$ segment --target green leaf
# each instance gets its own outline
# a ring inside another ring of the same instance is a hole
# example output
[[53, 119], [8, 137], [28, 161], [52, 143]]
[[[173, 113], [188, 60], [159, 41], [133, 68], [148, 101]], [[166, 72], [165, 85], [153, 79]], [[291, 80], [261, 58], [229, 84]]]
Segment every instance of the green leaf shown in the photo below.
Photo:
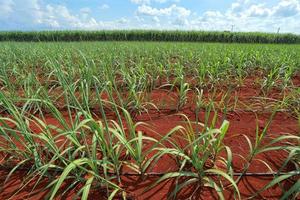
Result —
[[176, 195], [179, 191], [185, 187], [187, 187], [189, 185], [199, 181], [199, 179], [197, 178], [193, 178], [191, 179], [190, 179], [181, 184], [177, 185], [176, 186], [174, 190], [169, 196], [172, 197], [176, 197]]
[[113, 200], [115, 196], [119, 191], [119, 190], [117, 187], [110, 195], [108, 198], [108, 200]]
[[212, 188], [216, 191], [220, 199], [221, 200], [225, 200], [222, 190], [215, 182], [215, 180], [214, 182], [211, 178], [206, 177], [202, 178], [207, 182], [204, 184], [204, 186]]
[[87, 180], [83, 190], [83, 194], [82, 195], [81, 200], [87, 200], [88, 198], [89, 193], [92, 183], [94, 179], [94, 176], [90, 176], [92, 177], [88, 178], [88, 180]]
[[229, 181], [233, 186], [238, 194], [239, 200], [240, 198], [240, 193], [238, 188], [234, 180], [227, 174], [220, 170], [214, 169], [209, 169], [204, 171], [206, 172], [204, 173], [211, 173], [219, 175], [223, 177]]
[[52, 189], [51, 195], [49, 199], [52, 200], [53, 200], [57, 192], [61, 186], [62, 184], [65, 180], [70, 172], [76, 168], [78, 166], [83, 164], [87, 162], [87, 159], [85, 158], [81, 158], [83, 159], [79, 159], [74, 161], [67, 166], [62, 173], [59, 179], [55, 180], [57, 181], [55, 185], [53, 191]]
[[153, 185], [145, 189], [145, 191], [147, 191], [151, 189], [161, 182], [166, 180], [169, 179], [177, 177], [191, 177], [198, 178], [198, 175], [195, 173], [191, 172], [187, 172], [183, 171], [184, 172], [174, 172], [168, 173], [163, 176], [156, 181]]
[[270, 188], [271, 187], [272, 187], [277, 184], [278, 184], [283, 181], [287, 179], [288, 179], [294, 175], [292, 174], [285, 174], [280, 176], [279, 176], [274, 179], [266, 185], [261, 189], [254, 194], [253, 197], [257, 195], [259, 193]]
[[300, 180], [297, 180], [297, 181], [288, 191], [284, 193], [282, 197], [279, 199], [282, 200], [291, 199], [290, 196], [291, 195], [294, 193], [297, 195], [298, 192], [299, 194], [300, 190]]

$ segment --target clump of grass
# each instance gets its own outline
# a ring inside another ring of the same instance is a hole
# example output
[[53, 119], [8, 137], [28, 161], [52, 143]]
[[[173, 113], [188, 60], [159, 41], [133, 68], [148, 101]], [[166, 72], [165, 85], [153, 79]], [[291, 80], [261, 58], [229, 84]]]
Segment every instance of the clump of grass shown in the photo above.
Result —
[[[274, 175], [274, 179], [267, 184], [254, 194], [253, 197], [266, 190], [276, 185], [278, 185], [282, 188], [283, 192], [283, 194], [280, 198], [281, 200], [288, 199], [297, 199], [300, 193], [300, 181], [298, 178], [300, 174], [300, 150], [299, 145], [300, 137], [296, 136], [281, 136], [281, 137], [273, 140], [272, 143], [274, 143], [280, 141], [280, 140], [295, 139], [296, 143], [289, 144], [289, 146], [270, 147], [268, 148], [279, 149], [283, 149], [287, 151], [288, 152], [288, 156], [278, 171], [278, 174]], [[292, 181], [291, 186], [286, 190], [281, 187], [281, 183], [285, 181], [289, 181], [293, 180], [294, 177], [294, 181]], [[291, 171], [285, 172], [284, 171], [288, 164], [292, 164], [293, 165], [295, 170]], [[266, 151], [271, 150], [267, 148], [267, 149], [263, 150]]]
[[[218, 193], [220, 199], [224, 199], [223, 192], [224, 180], [228, 181], [233, 187], [239, 199], [240, 197], [239, 190], [233, 178], [232, 160], [232, 153], [229, 147], [227, 147], [222, 143], [228, 129], [229, 123], [228, 121], [224, 121], [222, 125], [219, 129], [211, 128], [207, 128], [202, 131], [201, 134], [195, 132], [191, 121], [190, 121], [184, 116], [182, 116], [186, 119], [187, 127], [182, 129], [180, 135], [177, 139], [184, 141], [186, 143], [185, 147], [181, 147], [176, 141], [176, 139], [168, 139], [172, 147], [156, 148], [160, 151], [156, 155], [157, 159], [166, 154], [177, 159], [178, 161], [178, 170], [176, 171], [167, 173], [155, 182], [152, 187], [164, 181], [171, 179], [176, 179], [176, 186], [173, 192], [169, 194], [169, 198], [175, 198], [181, 190], [191, 185], [196, 184], [197, 188], [195, 192], [190, 194], [190, 198], [193, 198], [198, 189], [205, 187], [211, 188]], [[220, 156], [220, 151], [225, 151], [227, 155], [227, 159]], [[210, 175], [213, 174], [219, 176], [219, 178], [215, 179]], [[225, 168], [220, 168], [216, 163], [220, 164]], [[196, 126], [202, 125], [199, 122]], [[179, 181], [184, 179], [184, 182]]]
[[183, 75], [179, 75], [178, 79], [176, 80], [175, 81], [175, 85], [178, 81], [179, 82], [178, 97], [177, 109], [176, 110], [178, 111], [182, 109], [185, 105], [187, 102], [188, 98], [187, 94], [189, 90], [190, 90], [189, 85], [188, 83], [184, 81], [184, 79]]

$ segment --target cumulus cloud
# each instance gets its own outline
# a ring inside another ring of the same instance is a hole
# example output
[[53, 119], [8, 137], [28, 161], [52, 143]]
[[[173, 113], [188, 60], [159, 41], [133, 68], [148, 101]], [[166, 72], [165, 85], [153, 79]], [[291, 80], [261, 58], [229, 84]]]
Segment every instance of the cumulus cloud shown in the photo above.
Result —
[[248, 17], [265, 17], [269, 16], [272, 12], [271, 9], [266, 8], [264, 5], [265, 4], [260, 4], [256, 5], [252, 5], [245, 11], [245, 15]]
[[80, 9], [80, 13], [85, 14], [90, 14], [91, 13], [91, 9], [89, 7], [85, 7]]
[[[95, 9], [88, 7], [83, 7], [76, 12], [64, 5], [58, 4], [48, 4], [43, 0], [0, 0], [0, 30], [31, 30], [54, 29], [87, 29], [91, 30], [102, 29], [176, 29], [213, 30], [231, 30], [233, 26], [235, 31], [261, 31], [276, 32], [280, 26], [282, 32], [289, 32], [300, 33], [300, 0], [279, 0], [271, 5], [259, 0], [235, 0], [228, 9], [224, 11], [216, 10], [208, 10], [201, 13], [193, 12], [189, 9], [173, 2], [177, 0], [129, 0], [136, 5], [136, 10], [132, 13], [117, 19], [105, 21], [97, 20], [95, 13], [97, 9], [100, 10], [109, 9], [109, 5], [105, 4], [100, 5]], [[174, 3], [158, 5], [160, 3], [167, 3], [165, 2]]]
[[3, 17], [13, 12], [12, 6], [13, 8], [14, 2], [11, 0], [0, 0], [0, 17]]
[[195, 28], [201, 28], [213, 30], [230, 30], [234, 25], [234, 30], [239, 31], [259, 31], [276, 32], [280, 26], [283, 32], [292, 32], [299, 33], [300, 10], [300, 0], [280, 0], [273, 6], [269, 6], [264, 3], [257, 3], [253, 1], [249, 0], [238, 0], [233, 2], [230, 8], [224, 12], [216, 11], [207, 11], [205, 12], [197, 18], [190, 21], [189, 26]]
[[224, 16], [220, 13], [222, 12], [216, 11], [206, 11], [203, 15], [204, 18], [219, 18]]
[[35, 28], [34, 27], [34, 24], [36, 24], [40, 23], [41, 15], [42, 17], [43, 13], [39, 4], [37, 0], [0, 0], [0, 27], [6, 27], [12, 29], [21, 29], [27, 27], [31, 29]]
[[298, 0], [281, 0], [277, 6], [273, 7], [273, 13], [271, 13], [275, 16], [282, 17], [288, 17], [296, 15], [300, 13], [300, 1]]
[[233, 3], [230, 10], [226, 13], [228, 13], [232, 15], [246, 17], [288, 17], [300, 14], [300, 1], [298, 0], [279, 0], [279, 2], [274, 6], [268, 7], [265, 3], [261, 3], [257, 4], [249, 0], [240, 0], [238, 1]]
[[105, 10], [110, 8], [111, 7], [107, 4], [102, 4], [100, 7], [101, 10]]
[[[74, 14], [65, 6], [57, 4], [43, 4], [43, 2], [39, 0], [0, 0], [0, 29], [4, 30], [11, 29], [31, 30], [34, 29], [116, 29], [117, 27], [126, 28], [128, 21], [125, 17], [117, 20], [107, 21], [98, 21], [93, 17], [91, 17], [92, 10], [88, 7], [81, 8], [78, 13]], [[101, 9], [107, 9], [109, 5], [103, 4]]]
[[153, 22], [158, 23], [160, 22], [160, 19], [156, 16], [155, 16], [152, 18]]
[[44, 24], [48, 24], [52, 26], [52, 28], [73, 29], [114, 29], [118, 27], [120, 27], [120, 25], [126, 24], [129, 22], [126, 18], [122, 18], [117, 20], [111, 21], [98, 21], [94, 18], [89, 16], [90, 10], [90, 9], [85, 8], [81, 9], [82, 13], [79, 15], [75, 15], [70, 12], [65, 6], [57, 5], [55, 6], [47, 5], [47, 10], [45, 14], [41, 20], [42, 20]]
[[165, 8], [154, 8], [150, 6], [144, 5], [138, 7], [137, 12], [140, 15], [157, 16], [169, 16], [174, 15], [182, 17], [186, 17], [190, 15], [191, 13], [191, 11], [183, 7], [178, 6], [175, 4], [174, 4], [169, 7]]
[[165, 3], [169, 1], [170, 2], [178, 2], [181, 0], [129, 0], [133, 3], [138, 4], [150, 4], [154, 2], [159, 3]]
[[[299, 33], [300, 9], [300, 0], [278, 0], [277, 4], [271, 6], [256, 0], [237, 0], [232, 3], [230, 8], [223, 12], [216, 10], [209, 10], [202, 13], [198, 13], [191, 15], [191, 11], [188, 9], [174, 4], [168, 7], [163, 8], [159, 7], [159, 8], [144, 4], [138, 6], [136, 13], [139, 16], [145, 16], [156, 17], [160, 20], [160, 24], [165, 28], [170, 29], [186, 29], [209, 30], [227, 30], [242, 31], [259, 31], [276, 32], [280, 26], [283, 32], [292, 32]], [[154, 20], [152, 19], [148, 24], [150, 27]]]
[[186, 26], [190, 24], [189, 23], [187, 19], [178, 17], [179, 18], [174, 19], [176, 20], [172, 22], [172, 24], [178, 27]]

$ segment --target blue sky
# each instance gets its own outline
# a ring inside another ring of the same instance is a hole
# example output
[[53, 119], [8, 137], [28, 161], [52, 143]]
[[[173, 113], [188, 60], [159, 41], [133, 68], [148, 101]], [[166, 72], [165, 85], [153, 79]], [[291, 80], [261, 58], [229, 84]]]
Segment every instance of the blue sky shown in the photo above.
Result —
[[300, 0], [193, 0], [0, 0], [0, 30], [62, 30], [69, 29], [91, 30], [114, 29], [141, 29], [194, 30], [225, 30], [244, 31], [254, 31], [277, 32], [279, 27], [281, 32], [288, 32], [300, 34]]

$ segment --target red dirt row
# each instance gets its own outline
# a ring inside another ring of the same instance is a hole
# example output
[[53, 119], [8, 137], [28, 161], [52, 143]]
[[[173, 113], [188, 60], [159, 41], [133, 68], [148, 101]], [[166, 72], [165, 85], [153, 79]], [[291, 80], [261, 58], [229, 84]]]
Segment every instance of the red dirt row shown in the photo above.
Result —
[[[229, 112], [226, 116], [221, 113], [218, 114], [217, 128], [220, 125], [223, 119], [227, 119], [230, 123], [230, 127], [227, 135], [224, 140], [225, 144], [229, 146], [234, 154], [233, 165], [236, 172], [241, 171], [245, 163], [236, 154], [246, 157], [249, 153], [248, 144], [242, 135], [248, 136], [252, 142], [254, 142], [257, 125], [260, 130], [262, 130], [272, 114], [268, 112], [264, 113], [244, 112], [238, 112]], [[147, 192], [143, 190], [156, 180], [149, 177], [145, 180], [141, 180], [137, 177], [122, 177], [123, 185], [132, 199], [165, 199], [168, 194], [170, 194], [174, 186], [171, 181], [162, 183]], [[140, 116], [136, 116], [135, 121], [143, 121], [151, 125], [151, 128], [161, 134], [165, 134], [177, 125], [183, 125], [183, 118], [176, 113], [173, 109], [166, 109], [159, 112], [153, 110]], [[287, 133], [297, 135], [300, 133], [299, 124], [296, 118], [289, 113], [279, 112], [275, 116], [267, 133], [266, 141], [270, 139]], [[243, 199], [247, 198], [271, 181], [273, 177], [257, 177], [244, 177], [238, 185]], [[34, 184], [34, 180], [29, 185], [25, 187], [15, 196], [11, 199], [24, 199], [24, 197], [31, 199], [40, 199], [45, 197], [47, 191], [38, 192], [48, 184], [44, 179], [32, 193], [32, 188]], [[21, 183], [21, 179], [25, 172], [17, 172], [11, 178], [2, 188], [0, 195], [0, 199], [7, 199], [17, 191]], [[266, 153], [256, 157], [263, 160], [269, 164], [274, 171], [278, 170], [287, 155], [284, 151], [275, 151], [277, 152]], [[192, 187], [180, 193], [177, 199], [185, 199], [193, 192], [195, 192], [195, 199], [218, 199], [215, 193], [210, 190]], [[166, 156], [157, 165], [152, 171], [156, 172], [174, 171], [174, 161]], [[256, 198], [258, 199], [278, 199], [282, 194], [281, 188], [277, 186], [269, 189]], [[156, 91], [152, 93], [151, 98], [154, 102], [166, 101], [166, 105], [172, 104], [168, 94]], [[194, 107], [189, 100], [189, 104], [179, 113], [185, 114], [191, 120], [195, 120]], [[260, 162], [253, 162], [249, 170], [252, 172], [267, 172], [268, 170], [266, 166]], [[242, 99], [246, 99], [258, 95], [255, 89], [248, 88], [244, 88], [240, 94]], [[103, 191], [100, 189], [91, 193], [90, 199], [98, 199], [103, 197]], [[59, 125], [57, 120], [49, 114], [46, 114], [46, 124]], [[63, 196], [59, 196], [58, 199], [71, 199], [79, 188], [78, 186], [71, 192]], [[154, 132], [144, 127], [138, 129], [143, 131], [146, 136], [159, 137]], [[0, 182], [3, 182], [8, 172], [4, 170], [0, 170], [1, 177]], [[225, 192], [226, 199], [234, 199], [232, 192], [229, 190]], [[204, 122], [204, 113], [202, 110], [199, 115], [199, 121]], [[115, 113], [106, 113], [113, 119]], [[63, 110], [63, 115], [68, 119], [68, 114]], [[288, 181], [284, 186], [289, 187]]]
[[[240, 134], [245, 134], [253, 141], [255, 136], [256, 124], [256, 115], [253, 113], [231, 113], [227, 118], [230, 122], [230, 128], [228, 134], [225, 139], [225, 144], [231, 148], [233, 153], [237, 153], [245, 157], [248, 153], [247, 143]], [[147, 183], [154, 182], [153, 178], [149, 178], [143, 182], [136, 177], [123, 177], [124, 185], [130, 193], [138, 199], [164, 199], [172, 187], [171, 182], [167, 183], [163, 183], [151, 190], [145, 193], [143, 191], [147, 185]], [[274, 118], [267, 135], [275, 137], [285, 133], [295, 134], [299, 134], [299, 127], [297, 124], [297, 120], [285, 113], [278, 113]], [[182, 123], [182, 118], [179, 116], [171, 114], [172, 115], [165, 114], [151, 120], [147, 121], [147, 123], [151, 124], [153, 129], [162, 133], [166, 133], [175, 126]], [[239, 188], [241, 193], [244, 198], [250, 196], [256, 191], [272, 180], [272, 177], [245, 177], [239, 184]], [[285, 152], [280, 151], [260, 155], [259, 158], [267, 162], [276, 171], [286, 156]], [[20, 183], [19, 177], [23, 177], [16, 173], [4, 187], [0, 195], [0, 199], [5, 199], [14, 193]], [[172, 159], [165, 157], [153, 170], [157, 172], [171, 171], [174, 170], [174, 160], [172, 163]], [[279, 187], [274, 187], [262, 193], [263, 197], [269, 199], [276, 199], [283, 193]], [[253, 162], [249, 170], [250, 172], [267, 172], [268, 170], [261, 162]], [[270, 114], [258, 114], [257, 119], [258, 125], [262, 128], [270, 116]], [[208, 199], [207, 195], [212, 196], [211, 199], [218, 199], [209, 190], [199, 191], [199, 199], [203, 198]], [[244, 163], [238, 157], [234, 157], [234, 167], [236, 171], [240, 171]], [[27, 185], [14, 199], [22, 199], [26, 193], [31, 192], [31, 187]], [[49, 116], [46, 120], [49, 124], [58, 125], [56, 120]], [[142, 128], [146, 135], [157, 137], [152, 131], [148, 131], [144, 128]], [[30, 199], [38, 199], [42, 193], [30, 197]], [[233, 196], [228, 190], [225, 194], [229, 199]], [[189, 193], [188, 191], [180, 195], [183, 195], [182, 200]], [[2, 178], [8, 173], [2, 170]], [[75, 194], [68, 194], [67, 196], [70, 198]], [[37, 189], [42, 188], [40, 183]], [[185, 112], [188, 116], [191, 113]]]

